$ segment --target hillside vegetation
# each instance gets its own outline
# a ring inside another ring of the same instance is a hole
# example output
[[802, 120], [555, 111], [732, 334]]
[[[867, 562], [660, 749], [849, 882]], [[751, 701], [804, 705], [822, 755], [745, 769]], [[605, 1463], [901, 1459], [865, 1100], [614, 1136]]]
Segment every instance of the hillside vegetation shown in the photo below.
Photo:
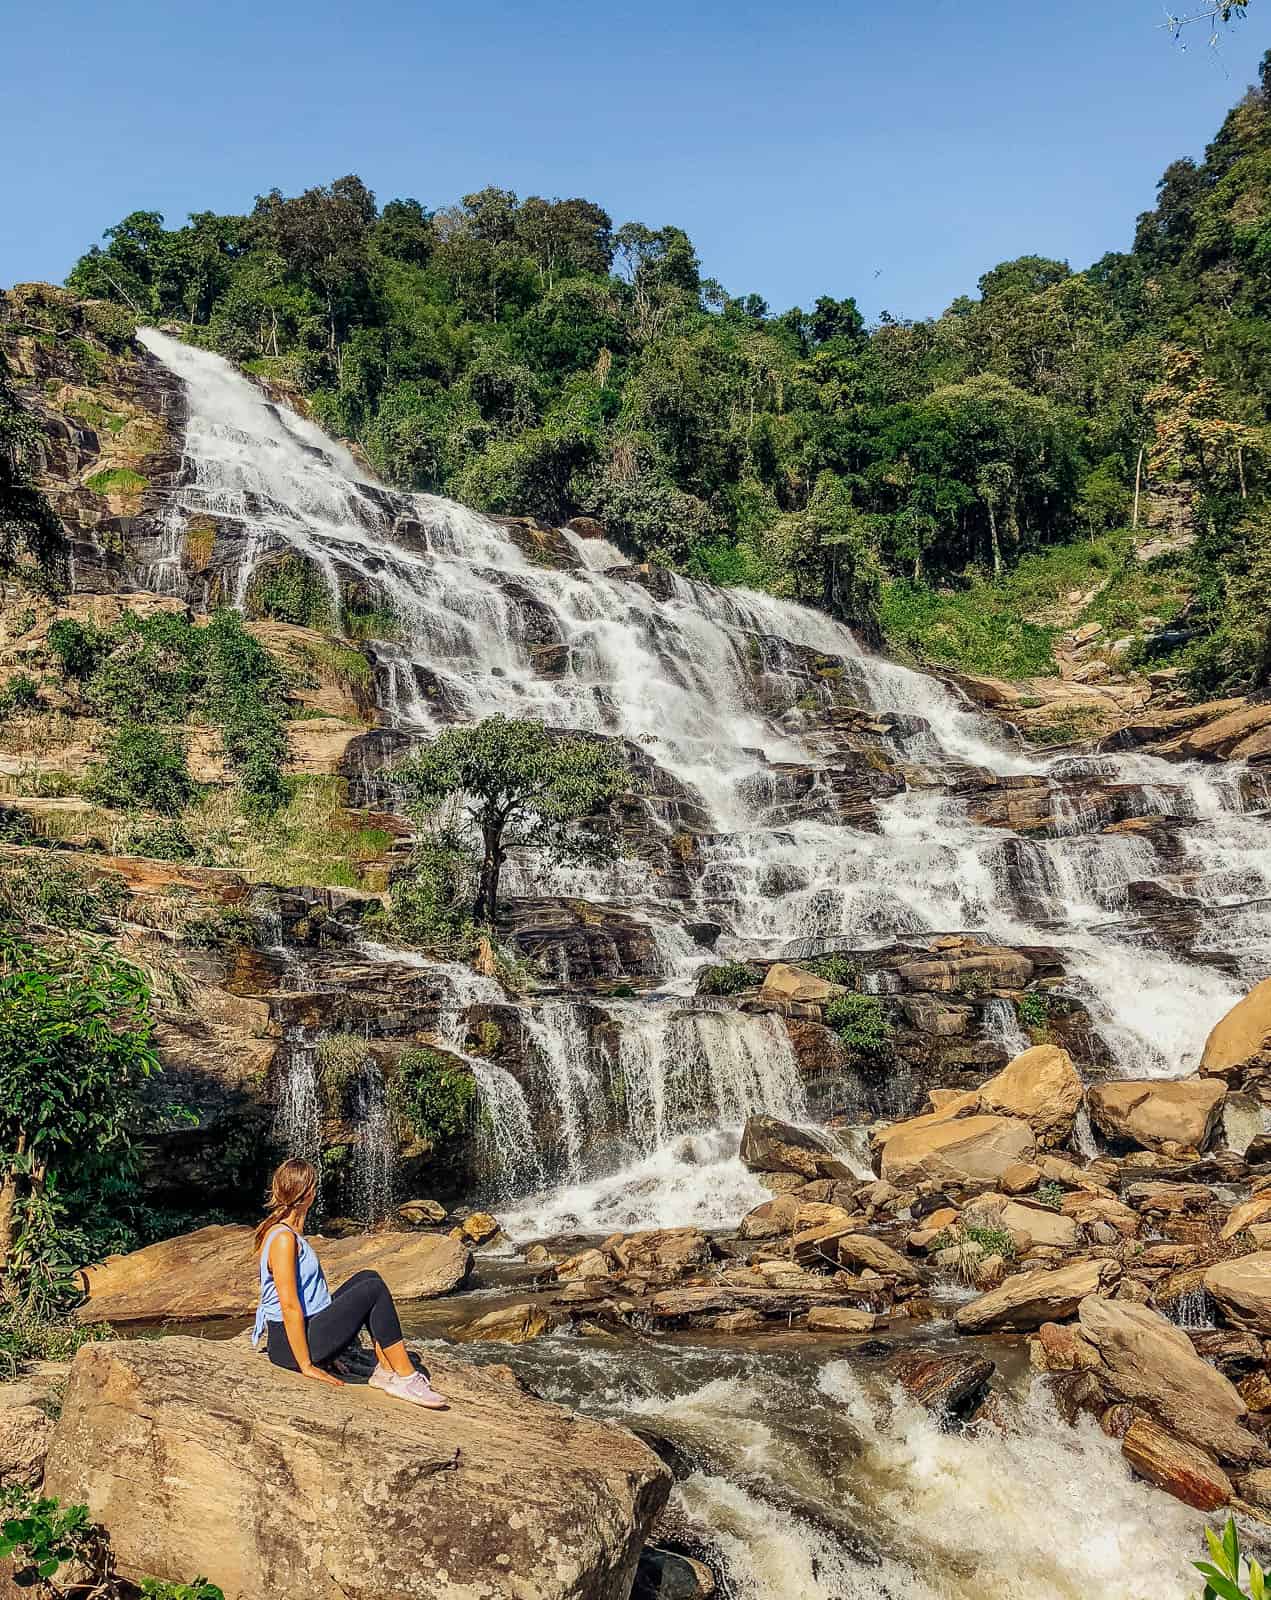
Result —
[[821, 605], [868, 627], [887, 584], [882, 620], [892, 638], [936, 658], [1015, 673], [1047, 668], [1046, 628], [1030, 633], [1016, 587], [1034, 555], [1064, 545], [1074, 590], [1113, 580], [1133, 623], [1134, 553], [1102, 536], [1138, 522], [1167, 507], [1191, 548], [1163, 583], [1185, 620], [1183, 665], [1197, 694], [1265, 683], [1271, 661], [1263, 596], [1271, 575], [1266, 456], [1271, 343], [1271, 71], [1229, 114], [1201, 161], [1174, 160], [1127, 250], [1080, 270], [1034, 255], [996, 265], [938, 319], [912, 322], [886, 315], [870, 329], [850, 296], [776, 312], [756, 294], [732, 294], [707, 277], [682, 227], [621, 224], [589, 199], [544, 200], [490, 187], [437, 210], [412, 198], [379, 204], [356, 176], [290, 198], [271, 190], [244, 216], [199, 212], [173, 230], [153, 211], [128, 215], [74, 266], [70, 287], [160, 321], [305, 395], [322, 424], [355, 441], [391, 483], [450, 494], [489, 511], [596, 517], [635, 554], [726, 583], [750, 583]]

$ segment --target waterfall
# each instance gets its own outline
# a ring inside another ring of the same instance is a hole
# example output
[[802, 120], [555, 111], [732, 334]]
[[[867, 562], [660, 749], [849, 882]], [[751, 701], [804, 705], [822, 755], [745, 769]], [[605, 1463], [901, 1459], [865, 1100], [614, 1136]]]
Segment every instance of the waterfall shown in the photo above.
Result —
[[378, 1062], [369, 1053], [355, 1074], [350, 1088], [349, 1106], [355, 1137], [351, 1158], [350, 1192], [358, 1221], [369, 1227], [381, 1222], [388, 1213], [393, 1197], [393, 1173], [395, 1153], [383, 1073]]
[[[224, 587], [245, 596], [253, 563], [287, 549], [310, 560], [335, 594], [352, 581], [400, 618], [400, 636], [382, 648], [394, 687], [384, 710], [416, 730], [503, 713], [563, 728], [633, 739], [711, 822], [696, 838], [689, 901], [640, 863], [592, 877], [586, 896], [646, 903], [651, 923], [718, 923], [721, 957], [784, 953], [831, 939], [848, 946], [971, 928], [1005, 944], [1055, 945], [1109, 1052], [1124, 1073], [1174, 1075], [1192, 1070], [1207, 1032], [1253, 978], [1271, 972], [1271, 862], [1266, 821], [1246, 808], [1255, 780], [1238, 768], [1176, 765], [1139, 754], [1048, 758], [1008, 745], [1000, 729], [936, 679], [863, 653], [849, 631], [825, 615], [786, 601], [617, 564], [621, 552], [568, 535], [581, 564], [564, 570], [526, 557], [503, 527], [449, 500], [396, 494], [372, 482], [349, 452], [264, 393], [220, 358], [151, 331], [141, 338], [187, 384], [186, 483], [173, 494], [173, 517], [211, 514], [242, 535], [220, 543], [235, 562]], [[797, 718], [779, 715], [808, 693], [808, 655], [839, 661], [844, 685], [875, 715], [904, 719], [896, 740], [905, 762], [927, 769], [928, 779], [876, 804], [877, 832], [835, 821], [816, 737], [800, 737]], [[1150, 836], [1105, 832], [1107, 807], [1082, 797], [1082, 783], [1115, 785], [1121, 815], [1178, 820], [1188, 891], [1212, 921], [1218, 949], [1231, 921], [1240, 977], [1218, 964], [1183, 960], [1123, 920], [1131, 883], [1162, 872]], [[969, 770], [1044, 784], [1054, 823], [1020, 845], [1030, 862], [1026, 896], [1006, 857], [1010, 832], [972, 820], [965, 791], [950, 779]], [[567, 1166], [576, 1169], [585, 1149], [593, 1070], [545, 1014], [538, 1033], [543, 1067], [556, 1086]], [[703, 953], [665, 940], [673, 985], [688, 979]], [[545, 883], [556, 869], [533, 862], [523, 881]], [[540, 670], [541, 650], [556, 644], [551, 671]], [[812, 773], [801, 791], [789, 775]]]
[[1030, 1048], [1031, 1040], [1019, 1021], [1013, 1004], [1008, 1000], [1001, 998], [989, 998], [983, 1006], [982, 1028], [985, 1035], [1006, 1054], [1009, 1061]]
[[307, 1028], [297, 1027], [288, 1030], [281, 1052], [281, 1071], [276, 1090], [274, 1126], [275, 1140], [288, 1157], [306, 1160], [318, 1166], [321, 1149], [320, 1116], [318, 1098], [317, 1042]]

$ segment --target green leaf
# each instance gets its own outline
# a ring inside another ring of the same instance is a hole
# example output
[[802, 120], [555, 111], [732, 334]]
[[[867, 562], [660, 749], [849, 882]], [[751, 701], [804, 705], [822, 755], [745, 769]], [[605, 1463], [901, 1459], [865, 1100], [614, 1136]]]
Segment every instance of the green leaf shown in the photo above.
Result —
[[1248, 1600], [1236, 1583], [1209, 1564], [1196, 1562], [1195, 1566], [1207, 1580], [1218, 1600]]

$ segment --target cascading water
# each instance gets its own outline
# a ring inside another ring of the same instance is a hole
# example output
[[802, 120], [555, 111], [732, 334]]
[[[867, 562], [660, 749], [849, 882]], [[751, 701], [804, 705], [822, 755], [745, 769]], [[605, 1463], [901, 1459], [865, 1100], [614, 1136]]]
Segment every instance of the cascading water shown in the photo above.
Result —
[[309, 1161], [317, 1166], [321, 1148], [320, 1115], [318, 1097], [317, 1041], [306, 1028], [297, 1027], [290, 1030], [280, 1053], [280, 1067], [275, 1094], [274, 1138], [288, 1156]]
[[[498, 525], [450, 501], [394, 495], [371, 482], [350, 454], [214, 356], [149, 331], [142, 338], [187, 383], [189, 482], [174, 496], [171, 520], [209, 512], [245, 529], [237, 589], [245, 594], [250, 564], [271, 550], [292, 549], [312, 560], [334, 590], [356, 578], [403, 618], [405, 637], [388, 647], [401, 686], [425, 672], [438, 690], [425, 713], [403, 692], [393, 713], [403, 726], [430, 727], [439, 711], [461, 720], [501, 712], [643, 741], [653, 758], [701, 802], [717, 833], [701, 843], [695, 910], [724, 924], [723, 954], [781, 950], [810, 939], [870, 940], [974, 927], [1008, 943], [1059, 943], [1114, 1058], [1126, 1072], [1170, 1074], [1190, 1069], [1207, 1030], [1242, 990], [1230, 974], [1137, 944], [1114, 926], [1129, 883], [1157, 870], [1151, 847], [1143, 838], [1094, 834], [1058, 787], [1082, 775], [1082, 761], [1039, 759], [1012, 749], [946, 685], [893, 663], [864, 656], [848, 631], [821, 614], [765, 595], [727, 591], [666, 575], [660, 599], [598, 542], [569, 537], [585, 566], [564, 571], [526, 559]], [[820, 818], [769, 824], [773, 761], [817, 765], [814, 751], [766, 714], [753, 684], [756, 655], [764, 661], [765, 695], [782, 683], [783, 641], [841, 658], [872, 709], [916, 719], [906, 754], [937, 769], [972, 766], [1008, 775], [1042, 774], [1057, 786], [1056, 836], [1025, 841], [1034, 879], [1026, 918], [1003, 860], [1003, 833], [971, 822], [960, 799], [931, 788], [910, 790], [877, 805], [880, 831], [867, 833]], [[1241, 774], [1130, 756], [1096, 758], [1085, 766], [1135, 786], [1140, 815], [1186, 817], [1192, 893], [1215, 911], [1238, 900], [1242, 977], [1271, 971], [1271, 860], [1264, 821], [1242, 813]], [[619, 895], [659, 896], [652, 874], [627, 861], [613, 880]], [[533, 651], [547, 637], [567, 645], [564, 670], [540, 676]], [[670, 955], [687, 969], [696, 957], [680, 947]], [[580, 1084], [561, 1085], [577, 1101]]]
[[355, 1136], [351, 1157], [351, 1191], [356, 1217], [368, 1227], [381, 1222], [388, 1213], [393, 1197], [393, 1175], [395, 1152], [384, 1077], [379, 1063], [369, 1053], [356, 1071], [349, 1092], [349, 1110]]

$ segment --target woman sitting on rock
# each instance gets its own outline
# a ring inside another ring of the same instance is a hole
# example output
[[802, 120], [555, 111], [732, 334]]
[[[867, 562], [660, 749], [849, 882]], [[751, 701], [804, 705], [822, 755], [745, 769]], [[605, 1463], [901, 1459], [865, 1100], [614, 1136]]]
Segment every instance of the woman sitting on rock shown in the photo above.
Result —
[[377, 1271], [359, 1271], [332, 1294], [314, 1250], [303, 1235], [306, 1217], [316, 1197], [318, 1174], [308, 1161], [292, 1159], [281, 1164], [272, 1177], [270, 1210], [255, 1232], [262, 1288], [253, 1341], [257, 1346], [267, 1326], [269, 1356], [274, 1365], [338, 1386], [343, 1381], [324, 1367], [353, 1346], [365, 1326], [374, 1342], [378, 1363], [368, 1383], [397, 1398], [432, 1409], [445, 1409], [446, 1401], [433, 1390], [426, 1376], [414, 1368], [404, 1344], [400, 1322], [390, 1291]]

